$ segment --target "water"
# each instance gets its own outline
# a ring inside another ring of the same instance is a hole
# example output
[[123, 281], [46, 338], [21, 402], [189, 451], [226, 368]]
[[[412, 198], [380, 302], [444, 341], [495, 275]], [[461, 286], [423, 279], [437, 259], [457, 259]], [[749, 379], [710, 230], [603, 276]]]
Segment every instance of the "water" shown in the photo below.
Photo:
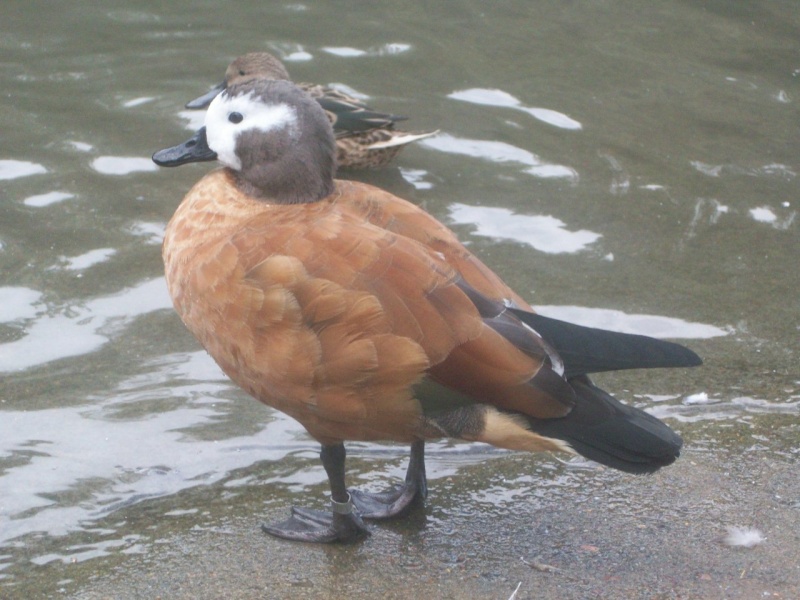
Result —
[[[487, 5], [481, 2], [393, 3], [391, 9], [359, 3], [171, 3], [155, 10], [145, 2], [72, 2], [68, 8], [41, 2], [6, 0], [0, 10], [0, 375], [0, 585], [12, 590], [48, 565], [145, 554], [174, 521], [194, 518], [207, 498], [260, 498], [249, 508], [288, 504], [303, 491], [319, 497], [325, 487], [314, 445], [293, 421], [264, 408], [234, 389], [187, 333], [171, 310], [162, 277], [159, 244], [164, 227], [185, 190], [209, 168], [205, 165], [159, 170], [148, 160], [152, 151], [184, 140], [199, 121], [181, 106], [219, 80], [228, 61], [241, 52], [265, 49], [282, 56], [296, 80], [333, 83], [362, 94], [377, 108], [410, 116], [409, 129], [442, 129], [442, 134], [405, 151], [392, 169], [352, 175], [417, 202], [452, 227], [471, 248], [543, 312], [578, 322], [682, 340], [703, 355], [707, 366], [693, 371], [613, 374], [600, 378], [603, 386], [679, 426], [691, 448], [722, 447], [734, 454], [770, 439], [770, 457], [791, 462], [797, 458], [800, 314], [798, 252], [798, 102], [800, 98], [796, 4], [789, 2], [664, 3], [645, 9], [620, 2]], [[465, 489], [456, 475], [490, 458], [512, 470], [526, 464], [541, 488], [568, 488], [584, 471], [543, 458], [506, 461], [485, 448], [443, 443], [430, 447], [429, 475], [464, 496], [462, 508], [501, 515], [532, 477], [517, 473], [491, 482], [488, 489]], [[374, 487], [403, 472], [403, 449], [354, 444], [353, 478]], [[159, 529], [122, 527], [138, 510], [169, 517]]]

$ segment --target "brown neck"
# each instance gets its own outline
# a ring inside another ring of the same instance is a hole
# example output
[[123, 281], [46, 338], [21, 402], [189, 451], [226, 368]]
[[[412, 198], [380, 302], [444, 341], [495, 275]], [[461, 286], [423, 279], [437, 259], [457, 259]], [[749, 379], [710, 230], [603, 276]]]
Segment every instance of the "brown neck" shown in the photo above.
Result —
[[287, 157], [276, 162], [260, 162], [254, 161], [244, 166], [240, 172], [232, 171], [237, 186], [242, 192], [254, 198], [285, 204], [309, 203], [319, 201], [334, 192], [334, 170], [331, 165], [327, 167], [312, 160], [291, 160]]

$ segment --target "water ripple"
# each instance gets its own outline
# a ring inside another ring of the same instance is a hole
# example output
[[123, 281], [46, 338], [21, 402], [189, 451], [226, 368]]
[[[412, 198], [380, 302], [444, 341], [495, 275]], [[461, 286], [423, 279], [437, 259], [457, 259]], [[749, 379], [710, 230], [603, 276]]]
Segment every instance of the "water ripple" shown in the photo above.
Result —
[[[89, 353], [98, 349], [108, 342], [109, 336], [138, 316], [157, 310], [170, 308], [171, 304], [163, 277], [144, 282], [109, 296], [97, 298], [80, 305], [72, 305], [58, 309], [36, 309], [36, 316], [26, 328], [24, 336], [17, 340], [0, 345], [0, 372], [14, 372], [42, 365], [55, 360]], [[42, 295], [37, 292], [23, 288], [3, 288], [7, 290], [16, 290], [22, 294], [14, 300], [17, 311], [30, 315]]]
[[42, 174], [48, 171], [43, 165], [27, 161], [13, 160], [7, 160], [0, 160], [0, 180], [9, 180], [37, 174]]
[[22, 287], [8, 286], [10, 287], [0, 287], [0, 323], [34, 318], [38, 312], [36, 306], [42, 297], [42, 293], [28, 288]]
[[368, 56], [375, 56], [394, 55], [404, 53], [410, 51], [412, 47], [409, 43], [388, 43], [366, 49], [367, 50], [351, 47], [334, 47], [330, 46], [321, 48], [322, 51], [332, 55], [344, 58], [350, 58]]
[[137, 172], [143, 172], [154, 171], [159, 168], [150, 158], [138, 157], [110, 156], [102, 156], [93, 160], [91, 164], [92, 168], [99, 173], [107, 175], [126, 175]]
[[71, 258], [63, 257], [60, 258], [63, 264], [62, 268], [66, 270], [78, 271], [87, 269], [93, 266], [107, 261], [117, 253], [116, 248], [99, 248]]
[[506, 208], [473, 206], [453, 202], [448, 208], [450, 219], [455, 223], [476, 225], [474, 235], [484, 236], [497, 240], [509, 240], [529, 245], [538, 250], [549, 254], [574, 253], [584, 250], [600, 238], [601, 234], [586, 230], [568, 231], [564, 222], [552, 216], [540, 215], [520, 215]]
[[736, 397], [728, 400], [724, 400], [720, 398], [707, 398], [702, 402], [693, 401], [698, 395], [686, 397], [680, 405], [666, 404], [650, 412], [659, 418], [672, 418], [680, 422], [689, 423], [725, 420], [729, 419], [740, 420], [748, 414], [779, 414], [796, 415], [800, 414], [800, 400], [791, 398], [784, 401], [775, 401], [747, 396]]
[[461, 138], [446, 134], [439, 135], [420, 141], [419, 144], [445, 153], [463, 155], [482, 159], [496, 163], [516, 162], [529, 167], [522, 171], [539, 178], [557, 178], [578, 181], [578, 172], [570, 167], [545, 162], [536, 155], [528, 151], [504, 142], [496, 141]]
[[[176, 493], [186, 488], [218, 481], [231, 471], [264, 460], [278, 460], [287, 454], [286, 444], [276, 448], [275, 441], [287, 439], [291, 432], [299, 432], [301, 426], [279, 413], [263, 411], [265, 416], [274, 414], [275, 420], [257, 434], [218, 439], [212, 442], [196, 442], [186, 431], [215, 421], [221, 414], [223, 403], [218, 398], [216, 404], [200, 403], [126, 420], [104, 416], [104, 406], [58, 408], [38, 411], [5, 411], [0, 422], [0, 458], [13, 457], [15, 465], [6, 469], [0, 481], [0, 494], [4, 499], [0, 509], [0, 517], [5, 523], [0, 534], [0, 543], [36, 531], [62, 535], [81, 528], [86, 521], [97, 519], [134, 502]], [[218, 386], [205, 387], [194, 384], [191, 393], [214, 394]]]
[[658, 338], [685, 339], [705, 339], [729, 335], [733, 331], [729, 328], [725, 329], [706, 324], [686, 321], [681, 319], [663, 316], [640, 314], [628, 314], [618, 310], [582, 307], [578, 306], [537, 306], [536, 311], [546, 316], [582, 325], [626, 333], [642, 334]]
[[508, 93], [501, 90], [495, 89], [471, 88], [471, 89], [455, 91], [447, 96], [450, 98], [475, 104], [502, 107], [515, 109], [526, 113], [543, 122], [556, 127], [569, 130], [582, 130], [582, 124], [562, 113], [551, 109], [524, 106], [519, 99]]
[[75, 197], [75, 195], [71, 193], [59, 191], [53, 191], [47, 193], [31, 196], [24, 199], [23, 203], [24, 205], [38, 208], [61, 202]]

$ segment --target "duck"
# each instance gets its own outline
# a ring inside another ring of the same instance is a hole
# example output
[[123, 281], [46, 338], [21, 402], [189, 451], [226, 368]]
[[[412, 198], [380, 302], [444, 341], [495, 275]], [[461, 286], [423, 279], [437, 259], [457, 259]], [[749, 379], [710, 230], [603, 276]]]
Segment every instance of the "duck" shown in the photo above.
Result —
[[[352, 95], [323, 85], [308, 83], [297, 83], [299, 87], [313, 97], [324, 109], [334, 129], [337, 150], [336, 160], [340, 169], [374, 169], [384, 167], [393, 160], [404, 147], [411, 143], [438, 134], [439, 130], [413, 132], [397, 130], [394, 125], [407, 117], [377, 112]], [[237, 57], [226, 69], [224, 80], [204, 94], [184, 105], [190, 109], [205, 109], [217, 95], [229, 86], [254, 78], [291, 80], [288, 72], [280, 60], [268, 52], [252, 52]]]
[[[206, 174], [189, 190], [166, 227], [163, 248], [166, 282], [175, 308], [182, 321], [231, 380], [257, 400], [296, 419], [321, 446], [320, 456], [331, 490], [329, 510], [294, 507], [286, 521], [261, 526], [267, 534], [294, 541], [352, 543], [370, 534], [365, 521], [401, 518], [426, 500], [425, 442], [444, 438], [485, 443], [512, 451], [575, 453], [611, 468], [634, 474], [651, 473], [676, 461], [683, 439], [665, 423], [641, 409], [620, 402], [589, 379], [592, 373], [622, 369], [696, 366], [703, 362], [694, 351], [670, 341], [582, 326], [541, 315], [460, 242], [452, 231], [419, 206], [366, 183], [336, 179], [336, 137], [322, 106], [290, 81], [261, 79], [231, 84], [211, 101], [203, 127], [185, 144], [182, 158], [156, 152], [152, 160], [162, 166], [217, 160], [222, 166]], [[399, 442], [410, 446], [410, 458], [404, 482], [377, 494], [346, 487], [346, 441]]]

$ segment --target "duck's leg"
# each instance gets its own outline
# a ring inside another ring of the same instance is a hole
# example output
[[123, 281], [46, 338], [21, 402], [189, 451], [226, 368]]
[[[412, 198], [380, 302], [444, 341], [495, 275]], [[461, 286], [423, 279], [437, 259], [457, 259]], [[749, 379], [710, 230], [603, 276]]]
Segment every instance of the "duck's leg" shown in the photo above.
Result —
[[427, 483], [424, 458], [424, 441], [420, 440], [412, 443], [409, 463], [404, 483], [387, 492], [371, 493], [353, 489], [350, 490], [350, 496], [361, 517], [367, 519], [388, 519], [403, 515], [417, 500], [422, 501], [427, 497]]
[[291, 516], [283, 522], [273, 525], [262, 524], [262, 530], [273, 536], [298, 541], [326, 543], [333, 542], [352, 543], [370, 533], [361, 519], [345, 486], [345, 463], [346, 453], [343, 443], [322, 446], [320, 457], [329, 479], [331, 491], [331, 512], [327, 512], [293, 507]]

